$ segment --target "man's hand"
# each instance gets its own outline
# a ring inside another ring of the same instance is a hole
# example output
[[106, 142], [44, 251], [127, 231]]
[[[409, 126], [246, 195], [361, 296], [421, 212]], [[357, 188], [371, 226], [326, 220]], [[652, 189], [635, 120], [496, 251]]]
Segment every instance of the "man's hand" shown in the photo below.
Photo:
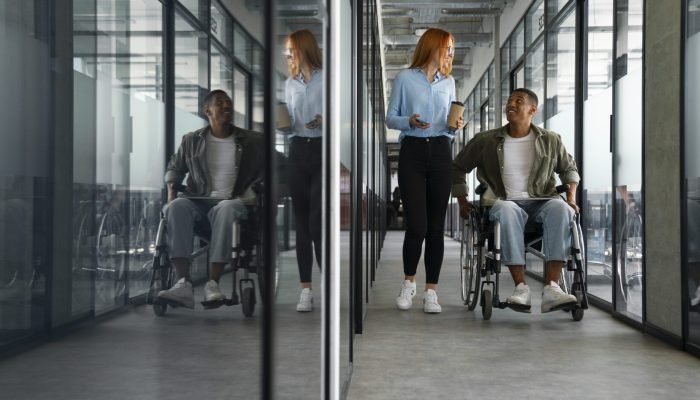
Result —
[[177, 198], [177, 192], [174, 190], [173, 185], [174, 185], [173, 182], [168, 182], [167, 185], [167, 189], [168, 193], [167, 198], [167, 203], [169, 203], [175, 199]]
[[580, 213], [580, 208], [577, 206], [576, 201], [576, 194], [577, 184], [575, 183], [569, 183], [569, 189], [566, 194], [566, 202], [573, 208], [576, 213]]
[[460, 216], [465, 219], [467, 219], [474, 208], [473, 204], [472, 204], [468, 201], [466, 196], [462, 196], [464, 197], [459, 197], [457, 198], [459, 206], [460, 212]]

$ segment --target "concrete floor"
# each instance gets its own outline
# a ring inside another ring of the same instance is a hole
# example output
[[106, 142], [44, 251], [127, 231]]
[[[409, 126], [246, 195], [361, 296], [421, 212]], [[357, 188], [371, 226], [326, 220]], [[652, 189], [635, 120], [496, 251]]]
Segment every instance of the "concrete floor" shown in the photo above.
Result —
[[[149, 306], [139, 306], [95, 324], [78, 329], [61, 338], [0, 362], [0, 400], [69, 399], [132, 400], [247, 399], [260, 398], [262, 338], [261, 322], [262, 304], [258, 301], [253, 318], [244, 318], [239, 305], [204, 311], [199, 304], [203, 297], [202, 287], [195, 288], [196, 310], [168, 308], [165, 317], [156, 317]], [[298, 273], [293, 250], [280, 256], [280, 281], [276, 299], [276, 367], [277, 399], [319, 398], [320, 389], [321, 329], [320, 290], [315, 292], [316, 311], [308, 313], [298, 313], [295, 309], [299, 293]], [[222, 291], [229, 297], [231, 292], [231, 274], [222, 277]], [[319, 271], [315, 266], [313, 280], [320, 283]]]
[[[483, 321], [479, 307], [471, 312], [461, 305], [459, 289], [459, 243], [449, 239], [445, 240], [445, 256], [438, 293], [442, 310], [442, 314], [430, 315], [422, 313], [422, 284], [410, 311], [398, 311], [393, 304], [402, 278], [401, 250], [402, 232], [388, 232], [373, 292], [373, 301], [368, 307], [364, 333], [356, 336], [354, 351], [354, 370], [348, 398], [352, 400], [391, 399], [631, 399], [697, 399], [700, 394], [700, 359], [670, 347], [623, 324], [594, 308], [587, 310], [582, 322], [573, 322], [570, 314], [560, 311], [544, 314], [539, 313], [541, 284], [528, 278], [533, 296], [533, 314], [495, 309], [491, 321]], [[501, 298], [510, 295], [514, 286], [507, 273], [502, 276]], [[424, 282], [424, 272], [421, 260], [417, 282]]]
[[[365, 333], [355, 336], [353, 372], [348, 399], [514, 399], [698, 399], [700, 376], [700, 359], [674, 349], [623, 324], [595, 309], [587, 310], [582, 322], [573, 322], [569, 314], [560, 311], [543, 315], [538, 312], [541, 286], [530, 278], [533, 295], [533, 314], [521, 314], [508, 310], [494, 310], [492, 321], [483, 321], [479, 309], [469, 313], [459, 300], [458, 243], [446, 238], [446, 254], [438, 292], [443, 309], [442, 315], [429, 315], [422, 313], [422, 292], [415, 297], [413, 310], [401, 312], [393, 304], [402, 277], [401, 256], [402, 232], [388, 233], [365, 321]], [[260, 398], [261, 304], [253, 318], [244, 318], [239, 306], [208, 310], [169, 310], [165, 318], [155, 318], [150, 307], [136, 307], [124, 313], [76, 331], [0, 363], [0, 400], [51, 399], [247, 399]], [[292, 253], [280, 257], [280, 284], [276, 300], [277, 345], [276, 378], [278, 399], [319, 399], [320, 387], [320, 290], [315, 290], [316, 311], [302, 315], [294, 310], [299, 292], [296, 264]], [[505, 279], [501, 294], [508, 296], [513, 286]], [[223, 279], [224, 292], [231, 292], [229, 275]], [[318, 268], [314, 268], [314, 282], [320, 282]], [[423, 281], [423, 271], [419, 270], [419, 281]]]

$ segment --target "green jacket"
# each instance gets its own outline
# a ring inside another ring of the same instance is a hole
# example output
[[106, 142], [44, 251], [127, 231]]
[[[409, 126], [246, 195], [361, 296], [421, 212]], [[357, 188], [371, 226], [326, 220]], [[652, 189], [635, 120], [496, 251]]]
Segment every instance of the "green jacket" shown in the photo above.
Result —
[[[452, 193], [454, 197], [467, 196], [468, 192], [465, 175], [476, 168], [479, 182], [487, 184], [489, 189], [482, 197], [486, 205], [492, 204], [497, 198], [506, 199], [506, 193], [501, 174], [504, 163], [503, 149], [504, 141], [509, 129], [508, 124], [500, 128], [479, 133], [472, 138], [456, 157], [452, 165], [452, 172], [453, 182]], [[560, 135], [531, 124], [531, 130], [537, 135], [535, 143], [535, 156], [528, 180], [528, 192], [531, 197], [557, 197], [555, 172], [559, 177], [562, 183], [578, 183], [580, 179], [574, 159], [567, 151], [561, 139]]]
[[[186, 191], [178, 196], [184, 197], [199, 196], [208, 196], [211, 192], [208, 175], [205, 152], [205, 135], [210, 133], [210, 127], [208, 126], [187, 134], [183, 138], [180, 146], [177, 151], [171, 158], [166, 169], [165, 182], [182, 182], [183, 178], [187, 175]], [[264, 146], [262, 134], [233, 126], [233, 134], [236, 144], [236, 163], [235, 167], [236, 177], [233, 190], [229, 198], [240, 198], [247, 204], [255, 204], [255, 194], [252, 188], [253, 184], [262, 179], [265, 165]]]

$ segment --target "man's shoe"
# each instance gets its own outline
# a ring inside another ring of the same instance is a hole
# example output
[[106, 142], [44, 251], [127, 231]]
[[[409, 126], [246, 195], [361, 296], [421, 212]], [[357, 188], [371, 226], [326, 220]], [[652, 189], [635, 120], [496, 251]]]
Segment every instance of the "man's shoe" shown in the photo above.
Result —
[[194, 300], [192, 284], [183, 278], [182, 278], [176, 282], [174, 286], [169, 289], [160, 291], [157, 296], [160, 299], [176, 303], [187, 308], [194, 309]]
[[209, 302], [210, 301], [220, 301], [225, 299], [225, 295], [221, 293], [219, 286], [217, 282], [213, 280], [211, 280], [206, 283], [204, 288], [205, 296], [205, 301]]
[[690, 302], [692, 307], [695, 307], [700, 305], [700, 287], [699, 285], [696, 289], [694, 298], [692, 298]]
[[564, 292], [562, 290], [557, 283], [550, 281], [549, 285], [545, 285], [543, 290], [542, 299], [541, 312], [546, 313], [554, 310], [563, 308], [567, 306], [576, 304], [577, 300], [575, 296]]
[[531, 295], [530, 291], [529, 286], [521, 282], [516, 286], [512, 295], [505, 300], [508, 306], [517, 311], [525, 312], [529, 312], [531, 305]]
[[311, 289], [305, 287], [301, 292], [299, 300], [296, 309], [299, 312], [309, 312], [313, 310], [313, 297]]
[[436, 292], [432, 289], [428, 289], [424, 291], [423, 305], [423, 309], [425, 313], [441, 313], [441, 307], [438, 302], [438, 298]]
[[399, 295], [396, 299], [396, 305], [399, 309], [403, 310], [407, 310], [411, 308], [412, 304], [412, 299], [416, 293], [416, 283], [408, 280], [404, 280]]

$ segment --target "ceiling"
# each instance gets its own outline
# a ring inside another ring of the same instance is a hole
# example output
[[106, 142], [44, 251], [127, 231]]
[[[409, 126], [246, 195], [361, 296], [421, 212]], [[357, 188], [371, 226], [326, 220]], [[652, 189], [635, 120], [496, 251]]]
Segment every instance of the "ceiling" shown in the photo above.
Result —
[[380, 10], [382, 25], [386, 95], [389, 96], [393, 79], [398, 72], [410, 65], [413, 52], [421, 33], [427, 28], [434, 27], [450, 31], [455, 37], [455, 54], [452, 75], [458, 82], [471, 75], [471, 60], [470, 53], [475, 47], [490, 46], [492, 39], [491, 24], [487, 23], [493, 16], [501, 14], [509, 1], [456, 0], [427, 0], [423, 1], [411, 0], [378, 0], [382, 6]]

